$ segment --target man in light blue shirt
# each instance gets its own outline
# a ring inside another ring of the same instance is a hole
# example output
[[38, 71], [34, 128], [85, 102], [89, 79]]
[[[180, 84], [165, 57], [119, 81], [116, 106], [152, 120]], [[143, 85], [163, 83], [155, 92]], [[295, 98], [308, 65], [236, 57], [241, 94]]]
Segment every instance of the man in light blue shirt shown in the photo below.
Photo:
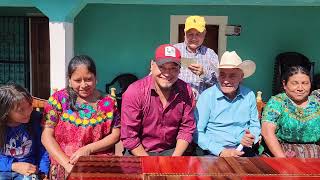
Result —
[[245, 87], [240, 84], [243, 79], [252, 75], [255, 71], [255, 62], [248, 60], [242, 61], [240, 57], [234, 51], [230, 52], [226, 51], [222, 57], [219, 66], [219, 76], [218, 81], [219, 83], [204, 91], [200, 96], [197, 102], [195, 116], [197, 123], [197, 131], [195, 135], [195, 140], [199, 147], [213, 155], [217, 156], [226, 157], [252, 156], [252, 151], [251, 147], [258, 142], [261, 129], [257, 111], [255, 95], [251, 90]]

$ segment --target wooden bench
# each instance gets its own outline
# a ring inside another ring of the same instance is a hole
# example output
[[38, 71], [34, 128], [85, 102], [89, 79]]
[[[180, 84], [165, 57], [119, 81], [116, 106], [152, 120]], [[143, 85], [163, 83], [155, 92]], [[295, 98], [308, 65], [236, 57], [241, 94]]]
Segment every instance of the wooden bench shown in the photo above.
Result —
[[48, 101], [45, 99], [43, 99], [36, 97], [33, 96], [33, 100], [32, 104], [33, 108], [37, 111], [42, 111], [45, 105], [45, 103]]

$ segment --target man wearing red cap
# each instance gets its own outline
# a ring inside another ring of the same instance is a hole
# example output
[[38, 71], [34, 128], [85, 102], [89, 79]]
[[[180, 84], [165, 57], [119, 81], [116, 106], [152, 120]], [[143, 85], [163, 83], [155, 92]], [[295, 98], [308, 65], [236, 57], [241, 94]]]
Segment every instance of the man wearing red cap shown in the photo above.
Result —
[[184, 152], [189, 144], [192, 140], [192, 136], [195, 129], [195, 124], [193, 111], [194, 99], [191, 88], [188, 84], [178, 78], [180, 70], [181, 56], [180, 51], [172, 45], [166, 44], [159, 46], [156, 50], [154, 60], [151, 61], [151, 74], [148, 76], [131, 84], [123, 95], [122, 100], [121, 123], [121, 139], [125, 148], [133, 155], [137, 156], [160, 155], [164, 155], [181, 156]]

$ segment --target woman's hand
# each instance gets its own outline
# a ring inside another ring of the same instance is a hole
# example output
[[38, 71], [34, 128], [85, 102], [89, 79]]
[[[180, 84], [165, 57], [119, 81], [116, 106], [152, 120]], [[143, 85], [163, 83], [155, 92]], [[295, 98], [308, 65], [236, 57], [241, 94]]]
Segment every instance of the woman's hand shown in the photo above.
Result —
[[70, 158], [69, 163], [74, 165], [78, 160], [81, 156], [87, 156], [91, 154], [92, 152], [93, 151], [89, 148], [88, 144], [87, 146], [82, 147], [77, 150]]
[[68, 174], [70, 173], [74, 165], [69, 163], [68, 163], [63, 166], [65, 170]]
[[14, 162], [12, 165], [12, 171], [28, 176], [32, 174], [33, 174], [37, 173], [38, 169], [37, 170], [37, 166], [33, 165], [34, 164], [23, 162]]

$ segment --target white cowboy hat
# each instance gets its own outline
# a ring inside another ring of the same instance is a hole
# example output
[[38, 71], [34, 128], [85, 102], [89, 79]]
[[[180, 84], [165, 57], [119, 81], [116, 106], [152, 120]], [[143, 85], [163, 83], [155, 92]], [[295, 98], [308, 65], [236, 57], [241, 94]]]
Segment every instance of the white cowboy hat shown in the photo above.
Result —
[[234, 51], [231, 52], [227, 51], [222, 55], [220, 63], [218, 66], [219, 69], [224, 68], [238, 68], [242, 70], [244, 74], [244, 78], [246, 78], [250, 76], [255, 72], [256, 68], [256, 64], [252, 61], [250, 60], [246, 60], [242, 61], [242, 59], [237, 55], [238, 54]]

